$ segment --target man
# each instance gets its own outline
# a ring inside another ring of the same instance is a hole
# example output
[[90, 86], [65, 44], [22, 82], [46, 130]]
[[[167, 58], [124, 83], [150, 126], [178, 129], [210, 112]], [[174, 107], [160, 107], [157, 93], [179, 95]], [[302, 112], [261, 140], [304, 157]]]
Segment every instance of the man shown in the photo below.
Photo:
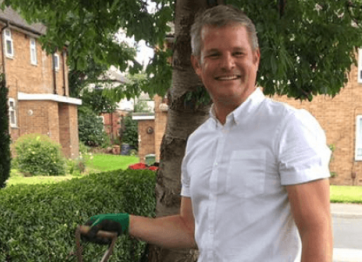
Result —
[[213, 101], [209, 120], [199, 127], [189, 138], [182, 166], [182, 194], [180, 215], [154, 219], [131, 216], [127, 214], [111, 214], [92, 217], [89, 223], [93, 225], [94, 232], [99, 229], [109, 230], [115, 225], [135, 237], [151, 243], [170, 248], [198, 248], [200, 252], [199, 262], [223, 262], [260, 261], [277, 262], [296, 261], [311, 262], [332, 262], [332, 239], [329, 197], [328, 167], [330, 152], [327, 146], [324, 133], [315, 119], [308, 113], [265, 98], [260, 89], [255, 86], [260, 54], [255, 28], [249, 18], [239, 10], [228, 6], [218, 6], [206, 11], [197, 17], [191, 31], [193, 54], [191, 60], [197, 74], [203, 82]]

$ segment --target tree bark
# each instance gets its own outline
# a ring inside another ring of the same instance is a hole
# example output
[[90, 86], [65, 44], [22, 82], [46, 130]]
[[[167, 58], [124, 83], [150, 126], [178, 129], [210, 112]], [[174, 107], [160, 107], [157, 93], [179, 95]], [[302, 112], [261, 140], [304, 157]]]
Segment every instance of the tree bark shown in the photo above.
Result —
[[[194, 20], [194, 16], [199, 10], [208, 8], [208, 1], [204, 0], [177, 0], [175, 8], [175, 35], [173, 59], [173, 85], [168, 96], [169, 106], [166, 130], [161, 145], [160, 165], [157, 175], [156, 193], [157, 203], [156, 211], [157, 217], [171, 215], [179, 213], [180, 204], [181, 176], [181, 163], [185, 152], [185, 148], [188, 136], [201, 124], [207, 119], [209, 111], [209, 105], [198, 105], [194, 99], [189, 100], [185, 99], [188, 92], [193, 92], [203, 84], [193, 70], [190, 59], [191, 54], [190, 35], [190, 28]], [[150, 246], [148, 262], [193, 262], [197, 260], [197, 250], [170, 250], [154, 246]]]

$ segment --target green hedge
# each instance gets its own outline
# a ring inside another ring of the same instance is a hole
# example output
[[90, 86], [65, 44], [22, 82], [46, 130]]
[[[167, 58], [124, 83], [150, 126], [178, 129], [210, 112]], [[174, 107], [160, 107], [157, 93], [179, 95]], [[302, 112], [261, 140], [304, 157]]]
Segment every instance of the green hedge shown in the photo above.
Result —
[[[90, 216], [102, 213], [112, 213], [125, 212], [145, 216], [154, 216], [155, 204], [154, 190], [156, 177], [154, 172], [147, 170], [122, 170], [104, 173], [94, 174], [81, 178], [49, 185], [25, 185], [11, 186], [0, 191], [0, 261], [22, 262], [43, 261], [77, 261], [76, 256], [71, 254], [76, 251], [75, 244], [75, 229], [78, 224], [84, 224]], [[140, 256], [146, 244], [131, 239], [127, 236], [121, 236], [117, 241], [114, 253], [109, 261], [118, 261], [125, 262], [138, 261]], [[87, 243], [84, 248], [83, 259], [88, 262], [100, 261], [107, 247]]]

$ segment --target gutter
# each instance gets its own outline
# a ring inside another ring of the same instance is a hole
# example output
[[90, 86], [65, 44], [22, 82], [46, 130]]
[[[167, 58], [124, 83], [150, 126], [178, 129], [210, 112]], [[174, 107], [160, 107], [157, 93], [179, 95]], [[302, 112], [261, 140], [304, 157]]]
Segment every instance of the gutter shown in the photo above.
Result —
[[[17, 24], [11, 24], [12, 29], [13, 28], [17, 28], [20, 32], [29, 34], [29, 33], [33, 35], [31, 36], [38, 37], [44, 34], [39, 31], [37, 31], [29, 27], [22, 26]], [[1, 22], [7, 25], [7, 26], [11, 26], [9, 24], [9, 20], [1, 18], [0, 17], [0, 22]]]

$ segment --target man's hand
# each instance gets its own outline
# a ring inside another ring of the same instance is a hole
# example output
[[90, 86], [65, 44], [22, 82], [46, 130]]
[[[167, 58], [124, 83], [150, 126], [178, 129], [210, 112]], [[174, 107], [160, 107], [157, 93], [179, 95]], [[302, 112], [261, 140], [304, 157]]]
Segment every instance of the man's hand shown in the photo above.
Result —
[[128, 233], [129, 225], [129, 214], [125, 213], [120, 213], [116, 214], [102, 214], [91, 217], [85, 224], [91, 227], [91, 228], [87, 235], [84, 235], [82, 238], [86, 241], [92, 242], [100, 244], [109, 244], [111, 240], [105, 239], [101, 239], [97, 237], [97, 232], [100, 230], [112, 232], [116, 232], [119, 235]]

